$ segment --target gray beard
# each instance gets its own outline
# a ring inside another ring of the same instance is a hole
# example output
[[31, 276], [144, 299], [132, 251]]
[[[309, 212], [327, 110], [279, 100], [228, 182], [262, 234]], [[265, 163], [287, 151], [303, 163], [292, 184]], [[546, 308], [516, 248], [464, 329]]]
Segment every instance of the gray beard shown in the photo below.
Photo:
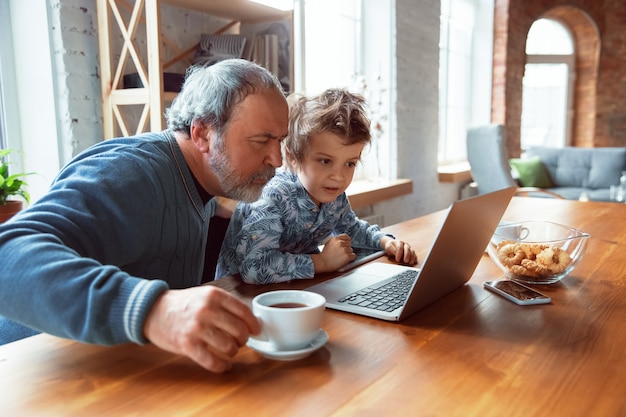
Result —
[[210, 154], [208, 164], [213, 170], [217, 177], [221, 187], [224, 192], [224, 196], [231, 199], [250, 203], [259, 199], [264, 186], [252, 183], [258, 179], [264, 179], [267, 183], [275, 174], [275, 169], [270, 167], [247, 178], [243, 178], [236, 174], [230, 167], [229, 161], [226, 157], [223, 149], [219, 149], [219, 152]]

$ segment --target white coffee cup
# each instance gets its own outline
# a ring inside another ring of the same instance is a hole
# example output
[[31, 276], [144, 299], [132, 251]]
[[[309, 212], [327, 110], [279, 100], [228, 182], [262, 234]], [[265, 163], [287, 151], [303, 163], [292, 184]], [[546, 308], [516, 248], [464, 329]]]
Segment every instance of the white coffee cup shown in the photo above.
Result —
[[264, 293], [256, 296], [252, 301], [252, 311], [262, 323], [262, 334], [252, 338], [271, 344], [277, 350], [286, 351], [303, 349], [319, 335], [326, 300], [323, 296], [312, 292], [301, 290], [278, 290]]

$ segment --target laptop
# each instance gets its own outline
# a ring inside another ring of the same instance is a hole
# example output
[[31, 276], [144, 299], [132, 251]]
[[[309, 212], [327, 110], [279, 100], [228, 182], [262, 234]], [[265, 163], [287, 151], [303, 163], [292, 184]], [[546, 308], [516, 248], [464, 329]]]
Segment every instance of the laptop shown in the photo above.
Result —
[[[365, 264], [337, 277], [307, 288], [307, 290], [321, 294], [326, 298], [328, 308], [390, 321], [400, 321], [420, 310], [465, 284], [470, 279], [480, 260], [517, 187], [511, 187], [501, 190], [457, 201], [452, 204], [432, 246], [420, 267], [410, 267], [401, 265], [376, 262]], [[403, 299], [399, 301], [390, 298], [389, 291], [403, 295]]]

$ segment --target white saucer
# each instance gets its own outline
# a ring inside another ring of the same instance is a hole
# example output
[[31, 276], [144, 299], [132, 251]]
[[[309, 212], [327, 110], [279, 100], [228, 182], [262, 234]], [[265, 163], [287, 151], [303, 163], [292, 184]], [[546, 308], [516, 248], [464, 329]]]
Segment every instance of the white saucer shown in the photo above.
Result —
[[300, 359], [308, 356], [315, 351], [323, 346], [328, 341], [329, 337], [326, 331], [320, 328], [320, 331], [316, 338], [305, 347], [297, 350], [283, 351], [278, 350], [268, 342], [261, 341], [253, 338], [249, 338], [247, 344], [250, 348], [262, 354], [267, 358], [276, 360], [289, 361]]

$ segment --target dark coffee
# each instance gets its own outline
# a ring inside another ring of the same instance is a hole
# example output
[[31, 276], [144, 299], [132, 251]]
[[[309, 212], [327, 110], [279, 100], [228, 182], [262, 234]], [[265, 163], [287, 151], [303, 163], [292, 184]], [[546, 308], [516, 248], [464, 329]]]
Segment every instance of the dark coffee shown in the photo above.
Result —
[[298, 308], [307, 307], [307, 305], [302, 303], [292, 302], [285, 302], [281, 303], [278, 303], [270, 305], [270, 307], [279, 308]]

